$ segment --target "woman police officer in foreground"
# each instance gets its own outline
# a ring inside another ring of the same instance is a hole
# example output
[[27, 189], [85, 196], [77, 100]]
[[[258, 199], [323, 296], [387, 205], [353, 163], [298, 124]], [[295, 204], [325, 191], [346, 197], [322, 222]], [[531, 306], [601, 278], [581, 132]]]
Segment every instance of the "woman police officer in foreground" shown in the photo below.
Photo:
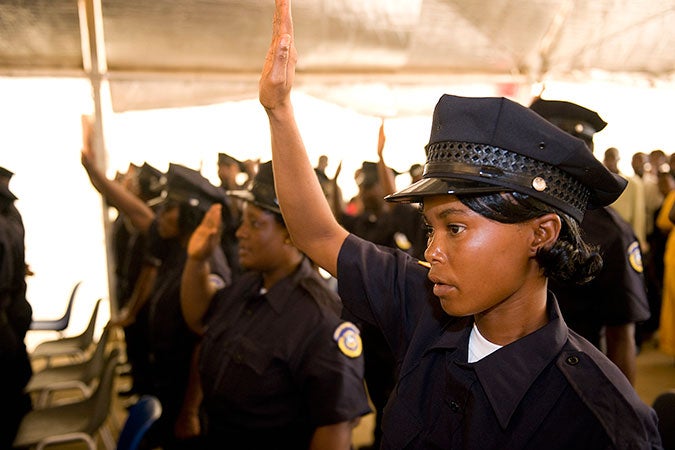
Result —
[[383, 422], [383, 448], [537, 448], [660, 448], [655, 413], [641, 401], [620, 371], [602, 354], [566, 326], [554, 298], [547, 290], [548, 276], [581, 281], [591, 277], [601, 260], [580, 238], [578, 226], [586, 207], [610, 204], [622, 192], [625, 183], [608, 172], [577, 139], [560, 130], [527, 108], [505, 99], [443, 96], [436, 105], [423, 180], [390, 196], [388, 200], [420, 202], [430, 232], [424, 265], [399, 251], [378, 247], [349, 234], [336, 223], [315, 179], [294, 116], [290, 95], [297, 60], [289, 1], [277, 0], [273, 37], [260, 80], [260, 100], [269, 117], [276, 187], [281, 209], [295, 245], [337, 278], [343, 305], [360, 318], [380, 326], [395, 354], [399, 368], [399, 380], [385, 410]]

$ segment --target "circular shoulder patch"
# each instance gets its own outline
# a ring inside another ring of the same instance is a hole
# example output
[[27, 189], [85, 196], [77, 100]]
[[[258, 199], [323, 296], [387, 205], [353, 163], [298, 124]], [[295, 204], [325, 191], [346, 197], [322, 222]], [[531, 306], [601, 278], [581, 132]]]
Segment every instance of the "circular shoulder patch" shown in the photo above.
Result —
[[637, 241], [631, 244], [628, 248], [627, 253], [628, 258], [631, 266], [636, 272], [641, 273], [643, 272], [643, 266], [642, 257], [639, 244]]
[[218, 275], [213, 273], [212, 273], [208, 275], [208, 283], [212, 286], [217, 290], [224, 288], [226, 284], [224, 280]]
[[350, 322], [343, 322], [334, 330], [333, 338], [336, 342], [341, 352], [345, 355], [351, 358], [356, 358], [360, 356], [362, 352], [362, 341], [360, 337], [360, 332], [356, 325]]
[[400, 232], [396, 232], [394, 235], [394, 240], [398, 248], [405, 251], [409, 250], [412, 246], [412, 244], [404, 233]]

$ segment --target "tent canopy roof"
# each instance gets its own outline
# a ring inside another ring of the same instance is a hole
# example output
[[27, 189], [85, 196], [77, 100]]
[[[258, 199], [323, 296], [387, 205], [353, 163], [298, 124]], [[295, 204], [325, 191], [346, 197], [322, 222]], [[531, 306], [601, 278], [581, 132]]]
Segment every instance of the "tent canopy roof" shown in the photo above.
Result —
[[[296, 39], [300, 57], [298, 69], [300, 83], [305, 82], [317, 91], [346, 80], [358, 81], [383, 80], [391, 85], [434, 83], [460, 75], [480, 76], [520, 83], [530, 83], [554, 79], [582, 79], [597, 71], [655, 80], [672, 78], [675, 71], [675, 1], [575, 0], [399, 0], [296, 0], [293, 5]], [[133, 0], [100, 0], [107, 71], [116, 111], [190, 102], [196, 104], [255, 96], [259, 72], [269, 43], [274, 2], [270, 0], [161, 0], [149, 2]], [[12, 0], [0, 3], [0, 75], [86, 76], [83, 60], [78, 3], [74, 0]]]

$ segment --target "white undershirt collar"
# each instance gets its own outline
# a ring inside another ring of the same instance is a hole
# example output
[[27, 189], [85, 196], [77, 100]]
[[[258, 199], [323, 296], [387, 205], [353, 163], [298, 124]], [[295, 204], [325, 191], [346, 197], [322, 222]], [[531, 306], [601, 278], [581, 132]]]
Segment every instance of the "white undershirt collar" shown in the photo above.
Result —
[[468, 353], [468, 362], [471, 363], [478, 361], [502, 347], [502, 346], [492, 343], [482, 336], [475, 323], [474, 322], [470, 335]]

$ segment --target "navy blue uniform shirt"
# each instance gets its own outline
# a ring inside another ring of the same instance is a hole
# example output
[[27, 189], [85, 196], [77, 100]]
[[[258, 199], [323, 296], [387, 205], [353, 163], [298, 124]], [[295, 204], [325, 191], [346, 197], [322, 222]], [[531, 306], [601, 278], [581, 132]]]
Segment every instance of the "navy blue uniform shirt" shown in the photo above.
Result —
[[549, 294], [548, 305], [549, 323], [540, 329], [474, 363], [468, 363], [468, 342], [473, 319], [449, 317], [442, 309], [427, 278], [427, 270], [404, 252], [374, 245], [350, 234], [343, 245], [338, 260], [339, 291], [345, 307], [358, 317], [379, 325], [396, 356], [399, 367], [399, 380], [385, 410], [383, 448], [390, 449], [466, 448], [471, 449], [642, 448], [661, 448], [655, 412], [641, 401], [620, 370], [587, 341], [568, 329], [561, 317], [555, 298]]
[[348, 356], [340, 350], [335, 335], [336, 329], [344, 323], [339, 316], [341, 305], [336, 294], [327, 287], [306, 258], [295, 272], [277, 283], [267, 293], [261, 293], [262, 277], [258, 272], [246, 272], [231, 286], [217, 292], [211, 303], [200, 355], [200, 368], [207, 419], [207, 437], [209, 448], [286, 449], [306, 449], [315, 427], [343, 422], [362, 416], [370, 411], [363, 381], [363, 358], [360, 354]]

